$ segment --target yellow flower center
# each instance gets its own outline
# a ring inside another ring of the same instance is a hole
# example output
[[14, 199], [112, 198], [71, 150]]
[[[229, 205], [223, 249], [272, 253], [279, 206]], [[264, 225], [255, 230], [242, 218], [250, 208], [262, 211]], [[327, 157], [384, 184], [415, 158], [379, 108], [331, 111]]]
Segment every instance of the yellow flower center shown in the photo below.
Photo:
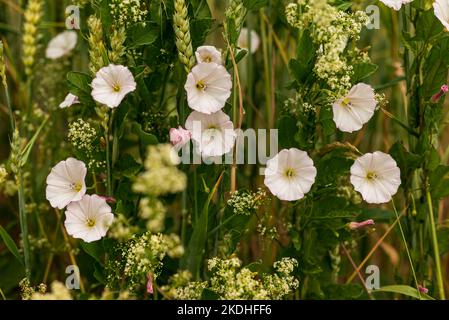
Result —
[[113, 91], [115, 92], [119, 92], [120, 90], [121, 89], [119, 84], [115, 84], [113, 87]]
[[350, 103], [350, 102], [349, 98], [345, 97], [342, 101], [342, 105], [345, 106], [349, 105]]
[[77, 192], [80, 192], [82, 188], [82, 183], [78, 182], [79, 183], [73, 183], [71, 187], [72, 189], [73, 190]]
[[290, 168], [288, 168], [285, 172], [285, 176], [288, 178], [294, 178], [292, 177], [296, 176], [296, 171], [294, 169]]
[[208, 63], [212, 62], [212, 58], [209, 56], [205, 56], [207, 57], [204, 57], [203, 61], [204, 59], [204, 62]]
[[200, 90], [204, 91], [206, 88], [206, 84], [201, 80], [196, 83], [196, 87], [199, 91]]
[[87, 219], [86, 223], [87, 227], [91, 228], [95, 226], [96, 222], [95, 219], [89, 219], [91, 218]]
[[366, 178], [369, 180], [374, 180], [378, 178], [376, 177], [378, 177], [376, 173], [372, 172], [369, 172], [366, 174]]

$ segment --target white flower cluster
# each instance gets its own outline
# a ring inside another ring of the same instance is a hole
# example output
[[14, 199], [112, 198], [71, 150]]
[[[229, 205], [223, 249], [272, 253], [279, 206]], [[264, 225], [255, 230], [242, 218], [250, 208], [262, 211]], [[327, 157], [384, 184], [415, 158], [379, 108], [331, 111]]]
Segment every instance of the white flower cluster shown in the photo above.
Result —
[[311, 35], [315, 44], [319, 46], [318, 53], [318, 57], [315, 67], [315, 72], [318, 77], [326, 82], [327, 84], [337, 95], [346, 92], [351, 86], [351, 77], [353, 73], [352, 65], [348, 62], [348, 58], [344, 53], [349, 40], [358, 40], [362, 27], [366, 25], [369, 21], [368, 16], [362, 11], [358, 11], [352, 14], [341, 11], [335, 7], [327, 3], [327, 0], [320, 0], [306, 1], [304, 0], [299, 3], [291, 3], [287, 5], [286, 10], [287, 21], [294, 27], [301, 29], [311, 26]]
[[62, 283], [58, 281], [54, 281], [51, 285], [51, 292], [46, 293], [42, 293], [38, 292], [37, 293], [33, 293], [30, 298], [32, 300], [71, 300], [73, 299], [68, 288]]
[[139, 217], [147, 221], [146, 226], [147, 230], [153, 232], [159, 232], [163, 231], [164, 227], [164, 223], [166, 211], [166, 208], [160, 200], [146, 197], [141, 200], [139, 206]]
[[192, 275], [189, 271], [183, 270], [175, 274], [170, 277], [167, 285], [160, 288], [165, 292], [165, 294], [172, 299], [179, 300], [200, 300], [203, 290], [207, 287], [207, 282], [191, 282]]
[[68, 138], [71, 143], [76, 149], [90, 153], [94, 150], [94, 142], [97, 137], [97, 133], [95, 129], [87, 122], [80, 118], [75, 121], [69, 124]]
[[109, 5], [111, 10], [112, 15], [114, 16], [115, 20], [119, 27], [123, 27], [127, 25], [142, 22], [145, 26], [145, 20], [148, 15], [148, 11], [146, 7], [145, 1], [137, 0], [112, 0]]
[[187, 181], [186, 175], [175, 166], [179, 162], [179, 158], [170, 144], [159, 144], [159, 145], [148, 147], [147, 157], [144, 164], [146, 170], [138, 176], [133, 186], [133, 190], [140, 193], [144, 193], [153, 196], [165, 195], [171, 193], [177, 193], [185, 189]]
[[275, 269], [277, 273], [273, 275], [258, 274], [245, 267], [241, 268], [241, 261], [237, 258], [232, 258], [224, 260], [216, 258], [213, 258], [208, 261], [208, 269], [212, 274], [210, 281], [210, 289], [220, 295], [220, 299], [280, 299], [291, 293], [298, 287], [299, 283], [291, 274], [294, 268], [297, 264], [296, 260], [289, 258], [285, 258], [276, 264]]
[[256, 192], [242, 190], [236, 191], [232, 193], [230, 199], [227, 201], [227, 205], [232, 208], [234, 214], [241, 215], [250, 215], [259, 209], [260, 205], [264, 203], [267, 197], [266, 191], [260, 189]]
[[179, 258], [184, 255], [185, 250], [181, 242], [181, 241], [180, 237], [176, 234], [174, 233], [170, 233], [172, 234], [164, 235], [164, 241], [166, 242], [167, 246], [167, 255], [172, 258]]
[[208, 260], [208, 269], [211, 273], [209, 281], [205, 281], [191, 282], [192, 276], [190, 272], [186, 271], [181, 271], [171, 277], [167, 285], [160, 288], [171, 298], [184, 300], [196, 300], [201, 298], [203, 290], [207, 289], [219, 295], [220, 299], [229, 300], [233, 299], [242, 300], [248, 300], [255, 299], [260, 300], [277, 299], [281, 299], [290, 294], [299, 287], [299, 282], [292, 274], [293, 270], [298, 264], [296, 260], [292, 258], [284, 258], [274, 264], [274, 274], [260, 274], [245, 267], [241, 268], [241, 262], [238, 258], [220, 259], [216, 257]]
[[169, 248], [164, 236], [161, 234], [154, 234], [147, 232], [140, 236], [133, 236], [128, 245], [122, 252], [122, 257], [124, 258], [125, 264], [123, 272], [125, 276], [129, 278], [130, 287], [141, 285], [142, 279], [146, 279], [147, 275], [151, 273], [156, 277], [157, 276], [162, 265], [162, 261], [166, 254]]
[[134, 233], [138, 231], [138, 227], [134, 226], [132, 226], [126, 217], [122, 214], [117, 214], [116, 218], [111, 226], [109, 231], [109, 235], [110, 237], [119, 241], [126, 241], [130, 239]]

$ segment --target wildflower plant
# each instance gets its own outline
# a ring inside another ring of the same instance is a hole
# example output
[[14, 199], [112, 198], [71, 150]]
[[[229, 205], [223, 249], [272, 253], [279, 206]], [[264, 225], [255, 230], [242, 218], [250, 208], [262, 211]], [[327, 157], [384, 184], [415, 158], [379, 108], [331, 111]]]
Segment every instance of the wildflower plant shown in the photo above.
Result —
[[[63, 12], [48, 0], [0, 1], [0, 147], [0, 297], [11, 299], [385, 299], [390, 298], [445, 299], [447, 295], [448, 216], [446, 211], [449, 186], [447, 104], [449, 58], [448, 1], [379, 1], [380, 29], [371, 29], [370, 1], [324, 0], [150, 0], [72, 1], [80, 10], [80, 30], [64, 30]], [[379, 287], [368, 286], [365, 270], [374, 263], [381, 272]], [[64, 276], [68, 261], [76, 270], [78, 289], [68, 290]]]

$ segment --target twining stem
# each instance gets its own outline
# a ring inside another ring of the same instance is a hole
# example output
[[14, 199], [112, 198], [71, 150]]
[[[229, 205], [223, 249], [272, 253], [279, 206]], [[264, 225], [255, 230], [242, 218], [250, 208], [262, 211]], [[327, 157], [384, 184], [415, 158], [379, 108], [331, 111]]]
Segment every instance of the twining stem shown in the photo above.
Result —
[[431, 195], [429, 190], [429, 186], [427, 183], [426, 192], [426, 198], [428, 206], [428, 210], [430, 223], [430, 228], [434, 253], [435, 262], [436, 270], [436, 275], [438, 288], [440, 299], [445, 300], [444, 284], [443, 281], [441, 268], [441, 264], [439, 250], [437, 235], [433, 209], [433, 205]]
[[354, 269], [357, 274], [362, 285], [370, 299], [373, 300], [373, 298], [371, 294], [366, 285], [365, 281], [362, 276], [360, 272], [361, 271], [357, 269], [357, 266], [351, 256], [344, 244], [342, 244], [342, 247], [347, 257]]
[[400, 217], [396, 209], [396, 208], [393, 198], [392, 200], [392, 205], [397, 219], [401, 234], [405, 247], [408, 258], [412, 272], [415, 283], [416, 288], [418, 292], [419, 297], [420, 296], [419, 285], [416, 275], [415, 270], [411, 256], [408, 246], [407, 241], [405, 237], [400, 219]]
[[[383, 241], [391, 231], [392, 230], [393, 230], [397, 223], [398, 223], [399, 219], [396, 219], [393, 223], [381, 237], [376, 243], [365, 258], [363, 260], [357, 268], [346, 281], [347, 284], [351, 282], [355, 277], [357, 274], [363, 267], [368, 261]], [[400, 218], [403, 214], [403, 213], [399, 216]]]
[[23, 182], [22, 169], [18, 168], [19, 172], [18, 173], [18, 182], [19, 186], [18, 190], [19, 212], [19, 216], [21, 231], [23, 247], [24, 258], [25, 270], [26, 278], [30, 279], [31, 272], [30, 261], [30, 250], [29, 246], [28, 227], [27, 217], [26, 213], [25, 204], [25, 197], [24, 193]]

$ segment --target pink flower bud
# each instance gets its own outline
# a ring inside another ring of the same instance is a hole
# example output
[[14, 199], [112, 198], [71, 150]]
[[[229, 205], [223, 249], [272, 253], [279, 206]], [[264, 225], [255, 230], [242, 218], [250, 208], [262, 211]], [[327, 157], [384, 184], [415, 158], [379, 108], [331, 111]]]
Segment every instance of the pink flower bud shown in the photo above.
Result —
[[449, 91], [449, 86], [445, 84], [441, 86], [440, 91], [432, 96], [431, 101], [436, 103], [437, 102], [438, 102], [443, 95]]
[[419, 292], [426, 294], [427, 294], [429, 290], [426, 288], [420, 285], [418, 287]]
[[99, 197], [104, 199], [107, 203], [116, 203], [116, 199], [112, 197], [104, 196], [99, 196]]
[[179, 126], [178, 129], [174, 128], [171, 128], [169, 132], [170, 136], [170, 140], [173, 145], [178, 146], [180, 147], [184, 145], [191, 139], [191, 132]]
[[151, 273], [149, 273], [147, 277], [148, 281], [147, 280], [146, 290], [147, 288], [147, 293], [152, 294], [153, 294], [154, 290], [153, 289], [153, 277]]
[[369, 225], [373, 225], [375, 224], [374, 220], [371, 219], [360, 222], [350, 222], [348, 225], [351, 230], [355, 230]]

